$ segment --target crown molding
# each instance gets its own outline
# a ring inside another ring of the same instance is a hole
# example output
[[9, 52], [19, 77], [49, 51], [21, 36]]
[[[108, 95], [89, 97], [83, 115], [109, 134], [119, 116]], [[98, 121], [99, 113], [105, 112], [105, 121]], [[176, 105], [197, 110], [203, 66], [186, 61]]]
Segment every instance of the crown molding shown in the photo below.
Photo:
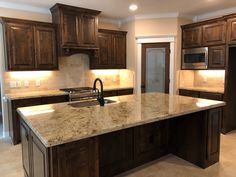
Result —
[[114, 24], [118, 26], [118, 28], [121, 24], [121, 20], [117, 19], [113, 19], [104, 17], [99, 17], [99, 22], [107, 23], [112, 24]]
[[127, 18], [121, 20], [121, 23], [124, 23], [136, 20], [154, 19], [167, 18], [175, 18], [179, 17], [179, 13], [177, 12], [173, 12], [175, 13], [159, 13], [155, 14], [139, 15], [131, 16]]
[[226, 15], [231, 14], [236, 12], [236, 6], [234, 7], [233, 7], [225, 9], [220, 10], [207, 13], [200, 15], [195, 16], [193, 19], [194, 22], [197, 22], [206, 20], [219, 17]]
[[5, 2], [0, 2], [0, 7], [5, 8], [19, 10], [33, 12], [41, 13], [46, 14], [50, 14], [50, 12], [49, 8], [37, 7], [37, 6], [22, 4], [17, 3]]

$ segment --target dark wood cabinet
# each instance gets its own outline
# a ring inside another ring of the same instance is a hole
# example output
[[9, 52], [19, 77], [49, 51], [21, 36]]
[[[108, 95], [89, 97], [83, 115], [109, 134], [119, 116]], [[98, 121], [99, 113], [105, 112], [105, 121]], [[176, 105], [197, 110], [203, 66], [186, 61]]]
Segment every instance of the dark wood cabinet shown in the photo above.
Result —
[[104, 97], [118, 96], [127, 95], [133, 94], [133, 89], [132, 88], [130, 89], [124, 89], [116, 90], [104, 91]]
[[49, 23], [44, 23], [40, 22], [15, 19], [1, 17], [1, 23], [3, 24], [4, 38], [4, 42], [6, 54], [6, 67], [5, 65], [6, 70], [13, 71], [36, 70], [54, 70], [58, 69], [58, 63], [56, 47], [56, 43], [55, 26]]
[[115, 132], [108, 134], [103, 135], [99, 137], [99, 156], [100, 176], [103, 177], [108, 177], [113, 176], [122, 172], [128, 169], [130, 166], [133, 160], [133, 130], [131, 129], [126, 129], [128, 130], [124, 130]]
[[100, 13], [100, 11], [71, 6], [66, 5], [57, 3], [56, 5], [55, 5], [50, 9], [52, 14], [53, 19], [53, 23], [57, 25], [58, 26], [57, 35], [59, 43], [58, 44], [58, 50], [62, 56], [69, 53], [67, 52], [71, 50], [69, 49], [78, 50], [82, 50], [97, 49], [97, 43], [98, 21], [98, 16]]
[[224, 21], [218, 21], [220, 22], [215, 22], [211, 24], [209, 24], [203, 25], [203, 46], [218, 45], [227, 43], [226, 42], [226, 22]]
[[162, 122], [153, 123], [141, 126], [134, 128], [134, 152], [135, 162], [138, 164], [142, 164], [158, 158], [165, 155], [169, 153], [169, 132], [168, 121], [160, 121]]
[[228, 20], [228, 32], [227, 30], [228, 34], [228, 43], [232, 44], [236, 44], [236, 17], [234, 18], [232, 18]]
[[197, 91], [190, 90], [180, 89], [179, 92], [180, 95], [185, 96], [194, 97], [198, 98], [199, 96], [199, 92]]
[[220, 109], [213, 109], [208, 111], [207, 128], [207, 156], [206, 160], [209, 162], [215, 162], [219, 161], [220, 145], [220, 136], [216, 136], [220, 134], [221, 130], [221, 124], [222, 110]]
[[58, 63], [56, 47], [56, 32], [54, 28], [50, 27], [41, 26], [37, 26], [34, 28], [35, 32], [35, 59], [36, 69], [41, 70], [50, 70], [54, 68], [58, 68]]
[[200, 98], [209, 99], [214, 100], [223, 101], [223, 94], [217, 93], [204, 92], [200, 92], [199, 95]]
[[205, 92], [201, 91], [189, 90], [185, 89], [179, 89], [179, 94], [183, 96], [187, 96], [199, 98], [209, 99], [214, 100], [223, 101], [223, 98], [224, 94], [222, 93]]
[[33, 26], [29, 24], [11, 23], [6, 23], [5, 26], [5, 45], [7, 58], [6, 63], [6, 69], [9, 70], [31, 70], [35, 68], [34, 49], [34, 33]]
[[126, 67], [126, 36], [127, 32], [123, 31], [108, 30], [104, 29], [99, 29], [98, 38], [98, 48], [99, 46], [98, 56], [90, 59], [90, 68], [93, 69], [125, 69]]
[[10, 136], [14, 145], [15, 145], [21, 142], [20, 135], [20, 119], [18, 114], [16, 110], [18, 109], [16, 108], [23, 107], [32, 106], [44, 104], [49, 104], [54, 103], [65, 102], [69, 101], [69, 99], [68, 95], [64, 95], [60, 96], [55, 96], [36, 98], [23, 99], [15, 100], [8, 100], [8, 104], [9, 120], [9, 130]]
[[223, 46], [219, 46], [209, 47], [209, 54], [208, 69], [225, 69], [226, 57], [226, 49], [225, 45], [221, 45]]
[[195, 27], [182, 27], [182, 46], [183, 48], [200, 47], [202, 44], [202, 26], [197, 26]]
[[30, 177], [30, 147], [31, 149], [29, 140], [30, 134], [29, 136], [30, 131], [28, 127], [29, 126], [27, 126], [23, 123], [22, 122], [20, 127], [21, 131], [21, 138], [22, 142], [21, 140], [22, 150], [22, 162], [25, 174], [25, 177]]

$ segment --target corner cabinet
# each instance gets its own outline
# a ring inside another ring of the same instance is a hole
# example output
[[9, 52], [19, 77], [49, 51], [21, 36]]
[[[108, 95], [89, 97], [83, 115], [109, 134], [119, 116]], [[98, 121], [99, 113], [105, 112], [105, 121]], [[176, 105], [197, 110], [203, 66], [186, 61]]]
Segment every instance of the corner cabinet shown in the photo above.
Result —
[[3, 23], [4, 41], [6, 56], [6, 64], [5, 68], [9, 71], [42, 70], [58, 70], [58, 61], [56, 47], [56, 31], [55, 26], [49, 23], [45, 23], [33, 21], [22, 20], [18, 19], [4, 18], [2, 16], [1, 21], [2, 25]]
[[53, 21], [54, 25], [55, 23], [58, 27], [57, 35], [58, 39], [58, 48], [60, 55], [64, 55], [71, 50], [76, 49], [84, 50], [97, 49], [97, 43], [98, 21], [98, 16], [100, 13], [100, 11], [71, 6], [56, 3], [58, 4], [55, 5], [50, 9], [52, 14]]
[[91, 58], [90, 61], [90, 69], [125, 69], [126, 67], [126, 36], [127, 32], [125, 31], [119, 31], [103, 29], [99, 29], [98, 38], [98, 49], [96, 57]]

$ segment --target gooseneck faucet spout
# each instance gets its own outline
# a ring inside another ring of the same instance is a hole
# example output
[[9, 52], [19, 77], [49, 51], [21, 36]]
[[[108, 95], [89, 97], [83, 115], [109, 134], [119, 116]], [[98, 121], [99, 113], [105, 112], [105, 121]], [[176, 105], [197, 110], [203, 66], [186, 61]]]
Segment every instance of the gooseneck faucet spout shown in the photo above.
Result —
[[93, 89], [94, 90], [96, 91], [97, 90], [96, 86], [97, 80], [100, 84], [100, 92], [98, 89], [98, 95], [97, 99], [100, 105], [100, 106], [104, 106], [105, 103], [104, 98], [103, 88], [103, 84], [100, 78], [97, 78], [94, 80]]

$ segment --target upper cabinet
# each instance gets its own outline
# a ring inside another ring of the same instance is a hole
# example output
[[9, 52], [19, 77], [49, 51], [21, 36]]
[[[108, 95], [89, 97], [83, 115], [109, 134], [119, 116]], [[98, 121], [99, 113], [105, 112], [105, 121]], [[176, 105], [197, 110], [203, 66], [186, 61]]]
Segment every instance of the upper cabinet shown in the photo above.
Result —
[[52, 16], [53, 20], [53, 23], [57, 25], [58, 29], [57, 32], [58, 42], [59, 40], [58, 47], [59, 51], [61, 55], [63, 55], [70, 51], [72, 49], [80, 49], [82, 50], [97, 49], [97, 43], [98, 21], [98, 16], [100, 13], [100, 11], [93, 10], [76, 7], [60, 4], [55, 4], [51, 9]]
[[104, 29], [99, 29], [98, 38], [98, 47], [99, 47], [97, 56], [90, 59], [90, 68], [93, 69], [125, 69], [126, 67], [126, 36], [127, 32], [123, 31], [108, 30]]
[[228, 19], [228, 42], [231, 44], [236, 44], [236, 17], [234, 18], [232, 18]]
[[6, 66], [6, 70], [11, 71], [37, 70], [53, 70], [58, 69], [58, 64], [56, 48], [56, 39], [55, 26], [49, 23], [45, 23], [32, 21], [21, 20], [17, 19], [5, 18], [1, 17], [1, 22], [3, 25], [4, 37], [4, 41], [6, 56], [6, 61], [5, 59]]
[[182, 27], [182, 42], [183, 48], [200, 47], [202, 44], [202, 27], [200, 26], [197, 26], [193, 27]]
[[203, 46], [217, 45], [221, 44], [225, 44], [226, 42], [226, 22], [224, 21], [220, 21], [218, 22], [211, 23], [209, 24], [203, 25]]

